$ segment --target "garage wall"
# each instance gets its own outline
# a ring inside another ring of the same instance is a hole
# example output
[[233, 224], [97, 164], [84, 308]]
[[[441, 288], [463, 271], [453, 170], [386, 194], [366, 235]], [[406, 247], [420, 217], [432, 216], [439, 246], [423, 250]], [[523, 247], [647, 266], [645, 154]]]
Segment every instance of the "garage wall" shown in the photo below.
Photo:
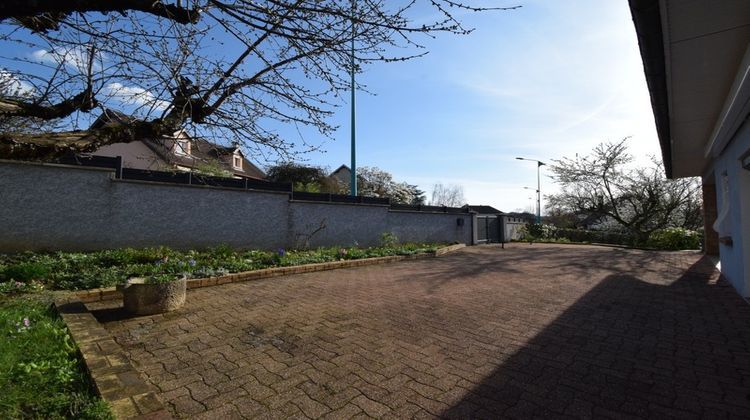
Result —
[[[750, 296], [750, 171], [742, 168], [740, 158], [750, 151], [750, 125], [746, 122], [740, 129], [728, 146], [714, 162], [713, 171], [715, 179], [718, 220], [714, 227], [719, 231], [719, 250], [722, 274], [731, 282], [741, 295], [746, 297]], [[731, 238], [731, 244], [725, 239]], [[727, 192], [723, 191], [726, 184]]]

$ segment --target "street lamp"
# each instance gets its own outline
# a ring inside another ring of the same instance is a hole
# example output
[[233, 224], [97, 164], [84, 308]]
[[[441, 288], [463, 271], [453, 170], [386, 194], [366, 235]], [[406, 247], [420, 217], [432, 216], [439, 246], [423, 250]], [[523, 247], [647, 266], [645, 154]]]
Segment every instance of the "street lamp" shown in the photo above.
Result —
[[351, 165], [350, 188], [350, 195], [355, 198], [358, 194], [357, 185], [356, 150], [356, 140], [355, 117], [355, 93], [356, 89], [355, 80], [355, 28], [354, 19], [356, 11], [356, 0], [352, 0], [351, 5], [352, 17], [351, 26], [351, 55], [350, 53], [351, 77]]
[[538, 160], [525, 158], [521, 157], [516, 157], [517, 160], [521, 160], [537, 162], [537, 178], [538, 184], [536, 192], [537, 192], [537, 211], [536, 220], [537, 224], [541, 224], [541, 202], [540, 179], [540, 167], [546, 164]]

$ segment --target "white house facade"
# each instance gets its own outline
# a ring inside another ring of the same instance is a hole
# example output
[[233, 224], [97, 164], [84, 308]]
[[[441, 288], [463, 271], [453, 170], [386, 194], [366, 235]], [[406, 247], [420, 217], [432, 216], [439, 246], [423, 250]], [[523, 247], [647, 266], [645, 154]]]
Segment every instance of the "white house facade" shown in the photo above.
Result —
[[745, 297], [750, 297], [750, 120], [750, 0], [630, 0], [630, 6], [637, 34], [667, 175], [672, 178], [700, 176], [703, 182], [706, 253], [720, 255], [722, 275]]

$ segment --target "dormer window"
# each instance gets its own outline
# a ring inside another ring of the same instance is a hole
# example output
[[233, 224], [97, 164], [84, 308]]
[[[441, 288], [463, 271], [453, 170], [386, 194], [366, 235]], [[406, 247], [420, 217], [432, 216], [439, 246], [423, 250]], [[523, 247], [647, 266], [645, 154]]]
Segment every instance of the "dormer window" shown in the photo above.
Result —
[[191, 151], [191, 144], [189, 140], [185, 140], [179, 139], [180, 140], [175, 140], [174, 148], [174, 152], [176, 155], [180, 155], [185, 156], [190, 155]]
[[236, 152], [233, 156], [233, 168], [235, 169], [242, 170], [243, 168], [243, 161], [242, 156], [237, 153]]

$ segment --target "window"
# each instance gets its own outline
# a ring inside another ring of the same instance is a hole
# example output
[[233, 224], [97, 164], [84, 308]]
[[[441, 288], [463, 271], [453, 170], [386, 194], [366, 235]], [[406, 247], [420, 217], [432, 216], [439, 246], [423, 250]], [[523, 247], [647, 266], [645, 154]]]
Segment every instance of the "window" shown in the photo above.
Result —
[[189, 140], [176, 140], [174, 146], [174, 153], [177, 155], [190, 155], [191, 151], [191, 145]]
[[242, 157], [238, 154], [235, 153], [233, 157], [233, 168], [242, 170], [243, 166], [243, 161]]

